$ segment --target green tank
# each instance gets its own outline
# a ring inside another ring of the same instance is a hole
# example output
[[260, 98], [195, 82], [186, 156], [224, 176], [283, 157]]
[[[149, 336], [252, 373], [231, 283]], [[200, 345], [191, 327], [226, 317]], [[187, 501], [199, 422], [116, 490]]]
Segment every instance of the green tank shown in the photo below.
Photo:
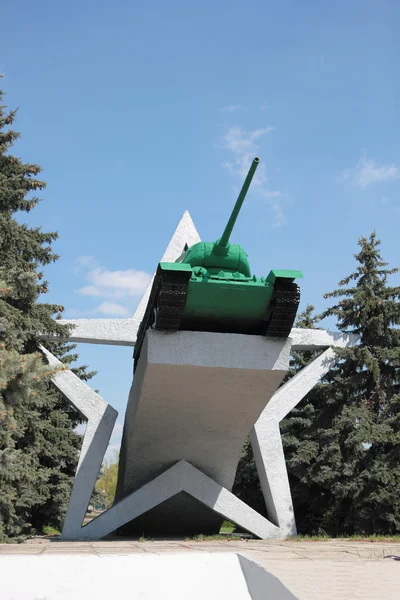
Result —
[[136, 366], [145, 334], [148, 328], [165, 331], [189, 330], [258, 335], [283, 338], [288, 337], [295, 319], [300, 299], [300, 288], [293, 280], [304, 277], [298, 270], [271, 270], [267, 277], [259, 278], [251, 274], [247, 255], [242, 246], [229, 242], [234, 225], [259, 162], [259, 158], [254, 158], [229, 220], [220, 239], [215, 242], [200, 242], [185, 248], [180, 257], [173, 263], [159, 263], [145, 314], [139, 328], [134, 354], [134, 361]]

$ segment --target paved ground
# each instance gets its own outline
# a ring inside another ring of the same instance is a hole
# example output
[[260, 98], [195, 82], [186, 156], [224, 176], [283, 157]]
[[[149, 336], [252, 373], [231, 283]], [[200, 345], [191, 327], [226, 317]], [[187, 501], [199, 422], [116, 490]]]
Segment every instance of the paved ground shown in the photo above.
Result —
[[119, 539], [114, 541], [84, 542], [63, 542], [46, 539], [35, 539], [19, 545], [0, 544], [0, 554], [29, 554], [33, 555], [52, 554], [94, 554], [98, 556], [109, 554], [153, 553], [224, 552], [240, 553], [261, 564], [270, 572], [281, 580], [291, 592], [301, 600], [350, 600], [354, 599], [373, 600], [400, 600], [400, 561], [383, 558], [387, 555], [400, 555], [400, 543], [341, 541], [334, 540], [319, 542], [292, 541], [276, 542], [258, 540], [208, 541], [150, 541], [142, 542]]

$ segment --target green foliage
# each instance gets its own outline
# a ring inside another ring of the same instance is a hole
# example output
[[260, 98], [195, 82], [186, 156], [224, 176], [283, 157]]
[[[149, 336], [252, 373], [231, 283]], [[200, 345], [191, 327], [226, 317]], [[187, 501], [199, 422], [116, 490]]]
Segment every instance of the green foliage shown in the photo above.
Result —
[[118, 475], [119, 453], [114, 451], [114, 458], [110, 460], [105, 459], [100, 474], [95, 486], [95, 491], [105, 495], [107, 504], [107, 508], [112, 506], [115, 497]]
[[[337, 301], [318, 317], [313, 314], [313, 307], [309, 306], [299, 317], [296, 326], [312, 328], [324, 317], [336, 316], [338, 331], [359, 335], [359, 344], [350, 348], [337, 349], [338, 363], [324, 378], [281, 423], [281, 428], [298, 529], [303, 534], [336, 536], [347, 535], [395, 535], [400, 529], [400, 288], [389, 286], [389, 277], [396, 273], [398, 269], [387, 269], [387, 264], [382, 260], [379, 249], [380, 242], [374, 232], [368, 238], [359, 238], [360, 251], [355, 255], [357, 266], [355, 272], [339, 282], [338, 289], [324, 296]], [[256, 508], [264, 506], [250, 445], [247, 441], [239, 466], [234, 488], [240, 497]], [[294, 353], [291, 361], [289, 378], [317, 355], [310, 352]]]
[[104, 509], [107, 508], [108, 504], [108, 500], [107, 496], [105, 492], [101, 490], [97, 490], [96, 487], [93, 491], [91, 499], [88, 505], [92, 505], [96, 508]]
[[[13, 350], [7, 350], [3, 344], [0, 348], [0, 488], [2, 492], [0, 496], [0, 541], [4, 541], [10, 536], [21, 536], [29, 526], [29, 521], [32, 509], [45, 498], [43, 485], [47, 474], [32, 443], [26, 452], [27, 447], [25, 437], [31, 425], [35, 423], [37, 415], [37, 398], [42, 388], [59, 369], [52, 369], [44, 365], [40, 354], [22, 355]], [[25, 413], [25, 419], [20, 418], [21, 413]]]
[[[249, 437], [245, 443], [238, 466], [233, 491], [236, 495], [250, 506], [266, 517], [268, 516], [266, 510], [264, 499], [262, 494], [251, 445]], [[294, 459], [300, 461], [303, 453], [307, 456], [310, 451], [307, 441], [304, 445], [304, 448], [299, 449], [303, 441], [299, 433], [304, 425], [305, 418], [310, 426], [313, 421], [313, 410], [309, 407], [306, 411], [307, 415], [305, 415], [301, 407], [294, 408], [289, 417], [290, 422], [294, 429], [290, 438], [286, 437], [286, 447], [290, 443], [292, 447], [292, 452]], [[281, 385], [285, 384], [287, 380], [309, 363], [319, 352], [292, 352], [289, 371]], [[299, 328], [315, 328], [314, 306], [308, 305], [304, 311], [297, 316], [295, 326]], [[283, 422], [283, 431], [288, 420], [286, 418]], [[314, 395], [319, 386], [310, 393]]]
[[[43, 529], [45, 525], [60, 529], [66, 509], [77, 461], [81, 438], [73, 430], [82, 419], [80, 414], [69, 405], [49, 381], [48, 369], [39, 350], [38, 333], [58, 334], [68, 338], [69, 328], [58, 322], [63, 310], [63, 306], [43, 303], [42, 297], [48, 290], [48, 282], [44, 279], [43, 268], [58, 259], [51, 246], [58, 236], [56, 232], [43, 232], [41, 228], [21, 223], [21, 214], [30, 212], [40, 200], [35, 194], [45, 187], [45, 183], [37, 178], [41, 170], [37, 165], [24, 163], [9, 152], [19, 135], [12, 127], [17, 111], [8, 111], [2, 104], [3, 94], [0, 90], [0, 334], [2, 369], [0, 408], [3, 427], [0, 436], [0, 535], [3, 540]], [[73, 345], [55, 342], [46, 345], [66, 366], [76, 359], [76, 355], [67, 353], [74, 349]], [[84, 379], [91, 378], [85, 367], [76, 367], [77, 374]]]
[[61, 535], [61, 531], [53, 527], [49, 526], [44, 526], [43, 529], [43, 534], [49, 536], [57, 536]]
[[329, 506], [330, 524], [336, 533], [393, 534], [400, 530], [400, 332], [400, 287], [391, 287], [387, 279], [399, 270], [386, 268], [387, 264], [382, 260], [379, 248], [380, 242], [374, 233], [368, 238], [361, 237], [359, 241], [360, 251], [355, 257], [358, 263], [356, 271], [340, 282], [338, 289], [325, 296], [329, 298], [339, 299], [336, 304], [323, 313], [322, 317], [335, 315], [338, 320], [338, 329], [343, 332], [351, 332], [360, 335], [359, 345], [339, 351], [340, 360], [335, 370], [329, 374], [328, 382], [332, 391], [329, 395], [330, 405], [325, 412], [328, 423], [335, 432], [337, 449], [332, 461], [332, 472], [343, 473], [335, 485], [328, 484], [324, 489], [333, 499], [333, 506]]

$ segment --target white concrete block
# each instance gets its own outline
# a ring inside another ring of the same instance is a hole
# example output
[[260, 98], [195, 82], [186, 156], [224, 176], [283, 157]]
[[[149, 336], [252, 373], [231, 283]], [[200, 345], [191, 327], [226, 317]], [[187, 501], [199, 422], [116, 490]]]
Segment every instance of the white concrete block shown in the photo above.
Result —
[[[353, 345], [358, 341], [355, 336], [316, 330], [308, 330], [293, 328], [285, 350], [275, 346], [261, 337], [253, 341], [249, 352], [249, 336], [236, 336], [220, 334], [204, 334], [212, 351], [204, 344], [197, 345], [189, 331], [176, 334], [157, 334], [163, 337], [161, 345], [150, 347], [150, 364], [156, 375], [147, 388], [145, 363], [140, 364], [136, 372], [136, 384], [132, 387], [125, 422], [124, 442], [121, 454], [121, 465], [133, 460], [130, 455], [134, 418], [139, 413], [139, 432], [149, 426], [151, 444], [136, 445], [136, 460], [144, 456], [144, 471], [150, 477], [149, 451], [155, 450], [157, 458], [154, 476], [176, 460], [188, 458], [229, 488], [232, 480], [233, 465], [237, 462], [237, 449], [249, 422], [263, 403], [265, 408], [251, 434], [252, 443], [258, 471], [270, 518], [273, 522], [261, 537], [284, 537], [296, 534], [293, 510], [278, 422], [294, 407], [336, 361], [333, 351], [328, 351], [277, 392], [269, 403], [271, 387], [261, 380], [272, 364], [273, 379], [281, 369], [286, 370], [286, 349], [305, 350]], [[86, 432], [63, 535], [76, 540], [82, 535], [81, 525], [92, 490], [116, 417], [116, 411], [71, 373], [63, 372], [55, 376], [54, 383], [89, 420]], [[82, 319], [62, 321], [77, 325], [69, 339], [73, 342], [82, 342], [134, 346], [138, 327], [144, 313], [152, 285], [151, 281], [131, 319]], [[189, 213], [185, 212], [161, 260], [174, 261], [186, 246], [198, 242], [200, 238]], [[210, 450], [199, 461], [201, 445], [192, 439], [199, 435], [207, 441], [220, 435], [227, 443], [212, 444], [217, 466], [212, 466]], [[177, 448], [173, 449], [173, 438], [161, 437], [161, 446], [171, 445], [163, 464], [161, 449], [154, 444], [155, 436], [174, 431], [178, 433]], [[239, 365], [245, 379], [253, 370], [257, 375], [238, 401], [238, 389], [244, 389], [244, 381], [238, 381], [238, 373], [232, 377], [230, 371]], [[143, 384], [153, 398], [146, 413], [138, 400]], [[231, 511], [232, 498], [229, 491], [221, 485], [220, 499], [229, 494], [220, 514]], [[179, 496], [169, 499], [169, 509], [179, 510], [185, 504]], [[228, 405], [241, 423], [241, 429], [225, 417]], [[260, 391], [265, 387], [265, 397], [254, 402], [258, 380]], [[188, 398], [195, 397], [201, 403], [181, 403], [186, 392]], [[168, 404], [165, 389], [173, 390], [172, 403]], [[139, 478], [134, 486], [148, 479], [138, 468]], [[131, 507], [122, 522], [137, 514]], [[216, 381], [209, 377], [207, 369], [219, 374]], [[154, 394], [158, 387], [160, 403], [154, 402]], [[265, 348], [269, 346], [269, 363], [265, 361]], [[188, 371], [180, 381], [178, 371], [183, 369]], [[260, 536], [259, 525], [253, 525], [253, 532]], [[196, 432], [191, 425], [200, 417]], [[119, 491], [129, 489], [123, 480]], [[199, 505], [193, 509], [197, 515], [202, 509]], [[219, 376], [224, 370], [227, 375], [223, 380]], [[162, 372], [166, 367], [167, 373], [164, 382]], [[105, 514], [105, 521], [115, 517]], [[229, 397], [232, 393], [235, 398], [233, 404]], [[239, 506], [239, 519], [244, 509]], [[50, 362], [56, 359], [47, 353]], [[134, 466], [131, 475], [138, 472]]]
[[292, 339], [292, 350], [316, 350], [319, 348], [326, 348], [334, 346], [341, 347], [345, 347], [353, 345], [357, 342], [358, 337], [353, 334], [344, 334], [337, 332], [332, 332], [324, 330], [312, 329], [292, 328], [290, 335]]
[[336, 362], [334, 350], [330, 348], [292, 378], [276, 392], [270, 402], [263, 411], [252, 430], [250, 437], [260, 483], [266, 504], [269, 519], [279, 528], [281, 539], [296, 535], [296, 529], [294, 512], [280, 430], [279, 423], [304, 397], [329, 370]]
[[[59, 390], [87, 420], [85, 432], [76, 473], [63, 529], [63, 536], [75, 539], [79, 534], [99, 471], [114, 427], [118, 412], [113, 408], [86, 384], [77, 377], [70, 369], [59, 371], [52, 379], [53, 383]], [[41, 345], [41, 349], [50, 365], [61, 366], [61, 362]]]
[[262, 336], [224, 333], [181, 331], [171, 333], [152, 330], [148, 331], [146, 344], [147, 354], [147, 363], [161, 365], [202, 367], [262, 371], [265, 375], [265, 371], [287, 371], [289, 363], [291, 347], [291, 339], [266, 338]]
[[[133, 347], [136, 341], [137, 329], [137, 323], [132, 318], [116, 319], [102, 319], [90, 318], [88, 319], [83, 318], [79, 319], [68, 319], [60, 320], [60, 324], [70, 325], [74, 325], [74, 329], [72, 329], [70, 336], [66, 338], [69, 342], [78, 343], [86, 343], [106, 345], [128, 346]], [[42, 335], [41, 339], [55, 339], [52, 337]]]
[[[255, 535], [261, 538], [279, 538], [279, 529], [227, 490], [187, 462], [182, 460], [160, 475], [119, 501], [112, 507], [85, 525], [80, 531], [78, 536], [68, 539], [98, 540], [115, 531], [131, 520], [147, 514], [163, 503], [183, 492], [196, 500], [200, 504], [208, 508], [212, 514], [222, 517], [235, 522]], [[201, 512], [195, 512], [196, 519], [201, 519]], [[180, 517], [185, 520], [185, 515], [180, 512]], [[169, 514], [168, 518], [174, 518], [175, 514]], [[175, 532], [179, 530], [179, 525], [174, 528]], [[195, 519], [194, 526], [198, 525]]]
[[94, 598], [101, 600], [130, 597], [145, 600], [205, 600], [219, 600], [226, 598], [233, 600], [297, 600], [281, 582], [258, 564], [234, 553], [199, 553], [156, 554], [111, 555], [75, 555], [55, 554], [36, 556], [0, 556], [1, 588], [1, 600], [86, 600]]
[[[273, 340], [257, 336], [183, 331], [172, 334], [150, 331], [146, 334], [127, 408], [122, 443], [117, 496], [118, 500], [152, 480], [181, 459], [186, 460], [229, 491], [232, 487], [238, 462], [246, 436], [281, 382], [288, 368], [290, 351], [290, 340]], [[191, 509], [176, 500], [174, 508], [170, 510], [168, 519], [156, 510], [148, 516], [149, 524], [144, 518], [136, 525], [140, 528], [155, 527], [171, 527], [173, 522], [177, 533], [186, 526], [181, 517]], [[199, 514], [193, 523], [198, 533], [219, 530], [220, 518], [209, 524]], [[182, 534], [190, 533], [182, 530]]]

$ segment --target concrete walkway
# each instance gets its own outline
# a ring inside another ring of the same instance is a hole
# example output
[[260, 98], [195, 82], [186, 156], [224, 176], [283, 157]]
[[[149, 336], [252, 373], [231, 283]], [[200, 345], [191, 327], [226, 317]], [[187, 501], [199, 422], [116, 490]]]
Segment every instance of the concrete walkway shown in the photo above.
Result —
[[400, 600], [400, 561], [383, 558], [387, 555], [400, 555], [400, 543], [343, 541], [334, 540], [319, 542], [291, 541], [277, 542], [253, 540], [178, 541], [147, 541], [143, 542], [126, 540], [90, 542], [67, 542], [53, 541], [43, 538], [37, 538], [21, 544], [10, 545], [0, 544], [0, 555], [89, 554], [98, 556], [114, 554], [125, 555], [135, 553], [153, 553], [159, 555], [166, 553], [220, 552], [230, 552], [239, 553], [261, 564], [271, 573], [280, 579], [285, 586], [300, 600], [349, 600], [353, 599]]

